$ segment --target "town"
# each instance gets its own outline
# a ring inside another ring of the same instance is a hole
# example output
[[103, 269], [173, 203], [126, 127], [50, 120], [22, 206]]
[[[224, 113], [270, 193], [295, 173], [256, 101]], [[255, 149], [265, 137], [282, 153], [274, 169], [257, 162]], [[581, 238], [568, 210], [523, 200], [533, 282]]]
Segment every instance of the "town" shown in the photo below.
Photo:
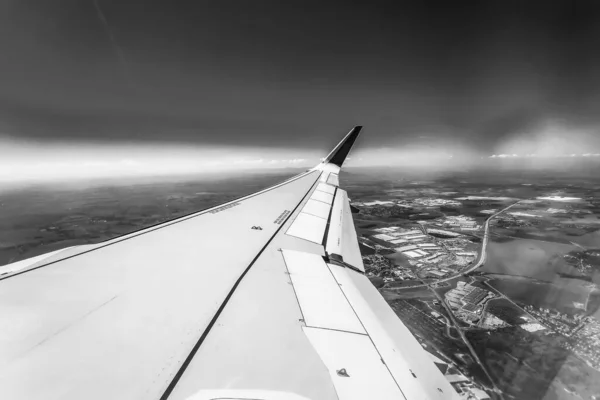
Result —
[[545, 308], [536, 308], [532, 306], [526, 306], [525, 310], [538, 319], [543, 324], [549, 328], [549, 333], [557, 333], [569, 339], [561, 344], [571, 351], [593, 368], [600, 370], [600, 322], [595, 318], [581, 314], [576, 314], [572, 316]]
[[[403, 226], [391, 226], [373, 229], [374, 235], [361, 238], [361, 242], [365, 247], [373, 249], [373, 254], [364, 257], [367, 274], [381, 276], [387, 282], [400, 280], [425, 279], [440, 279], [458, 273], [476, 260], [479, 254], [479, 238], [471, 236], [466, 236], [453, 230], [447, 230], [440, 228], [429, 228], [427, 222], [415, 225]], [[457, 228], [470, 231], [482, 229], [473, 219], [466, 217], [448, 218], [434, 222], [432, 226]], [[380, 255], [396, 253], [404, 257], [407, 266], [398, 266], [394, 267]]]

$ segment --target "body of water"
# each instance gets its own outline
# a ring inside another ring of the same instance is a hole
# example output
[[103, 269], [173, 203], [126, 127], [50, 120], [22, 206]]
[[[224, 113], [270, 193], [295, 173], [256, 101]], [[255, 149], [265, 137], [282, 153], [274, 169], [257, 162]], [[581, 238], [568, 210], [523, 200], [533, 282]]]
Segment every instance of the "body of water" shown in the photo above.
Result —
[[481, 269], [482, 272], [524, 276], [547, 281], [552, 281], [556, 276], [556, 272], [565, 269], [566, 265], [563, 259], [563, 255], [578, 248], [576, 246], [564, 244], [547, 242], [531, 239], [519, 239], [506, 242], [489, 242], [487, 248], [487, 257], [485, 265]]

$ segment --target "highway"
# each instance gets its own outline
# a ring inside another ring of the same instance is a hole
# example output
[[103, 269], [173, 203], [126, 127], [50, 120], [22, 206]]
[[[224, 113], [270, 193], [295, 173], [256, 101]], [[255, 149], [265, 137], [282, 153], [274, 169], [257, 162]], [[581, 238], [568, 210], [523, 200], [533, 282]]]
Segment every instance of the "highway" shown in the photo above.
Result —
[[442, 304], [450, 318], [451, 321], [457, 332], [459, 333], [460, 337], [469, 350], [473, 359], [474, 359], [483, 371], [487, 377], [492, 386], [491, 388], [494, 392], [498, 394], [501, 399], [505, 398], [504, 397], [502, 391], [499, 389], [489, 373], [487, 368], [481, 360], [473, 347], [466, 336], [464, 331], [460, 327], [450, 307], [444, 298], [435, 290], [430, 287], [431, 290]]
[[417, 285], [411, 287], [428, 286], [444, 307], [450, 319], [446, 324], [447, 335], [452, 338], [454, 337], [450, 334], [450, 325], [454, 326], [460, 337], [469, 350], [472, 357], [482, 369], [492, 386], [491, 388], [501, 399], [505, 397], [494, 381], [488, 371], [485, 365], [481, 360], [458, 323], [451, 309], [445, 299], [435, 290], [430, 286], [433, 284], [449, 281], [474, 271], [483, 265], [486, 260], [486, 253], [489, 236], [489, 230], [490, 222], [499, 215], [505, 212], [514, 206], [520, 203], [520, 200], [497, 212], [486, 219], [484, 226], [484, 233], [478, 261], [468, 268], [455, 275], [427, 284]]
[[424, 284], [412, 286], [407, 286], [403, 288], [412, 288], [428, 286], [438, 283], [449, 281], [461, 276], [465, 275], [479, 268], [485, 263], [486, 259], [486, 253], [487, 245], [489, 237], [489, 227], [490, 221], [499, 215], [521, 202], [521, 199], [492, 215], [486, 219], [484, 226], [484, 234], [482, 244], [480, 251], [479, 258], [477, 262], [467, 269], [460, 272], [460, 273], [435, 281], [428, 284]]
[[460, 272], [460, 274], [437, 281], [438, 282], [444, 282], [455, 278], [458, 276], [465, 275], [477, 269], [482, 266], [485, 262], [486, 258], [486, 254], [487, 245], [489, 237], [489, 227], [490, 221], [499, 215], [503, 213], [514, 206], [520, 203], [521, 199], [494, 214], [489, 217], [486, 221], [484, 227], [484, 235], [478, 261], [472, 266], [466, 270]]

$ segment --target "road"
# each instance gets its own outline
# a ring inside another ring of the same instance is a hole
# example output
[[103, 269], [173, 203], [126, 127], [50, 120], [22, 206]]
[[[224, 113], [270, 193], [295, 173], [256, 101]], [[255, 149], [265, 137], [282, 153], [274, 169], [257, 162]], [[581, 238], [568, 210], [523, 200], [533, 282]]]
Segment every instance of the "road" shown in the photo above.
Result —
[[[486, 221], [484, 227], [484, 235], [481, 249], [478, 262], [476, 263], [468, 269], [461, 272], [458, 276], [467, 274], [477, 269], [482, 266], [485, 262], [486, 258], [486, 253], [489, 236], [489, 227], [490, 221], [499, 215], [503, 213], [514, 206], [520, 203], [521, 199], [494, 214], [489, 217]], [[441, 282], [455, 278], [457, 276], [452, 276], [454, 277], [438, 281]]]
[[492, 390], [495, 392], [502, 398], [504, 397], [502, 391], [498, 388], [487, 369], [485, 365], [481, 360], [458, 323], [450, 307], [447, 303], [445, 299], [441, 297], [439, 293], [435, 290], [430, 287], [430, 289], [435, 295], [441, 303], [446, 310], [452, 323], [456, 330], [459, 334], [463, 342], [467, 347], [473, 358], [483, 371], [487, 377], [492, 386]]
[[[484, 233], [478, 261], [469, 268], [460, 272], [460, 273], [428, 284], [424, 284], [410, 287], [427, 286], [436, 296], [446, 310], [450, 320], [446, 319], [447, 322], [446, 327], [448, 336], [454, 338], [450, 333], [450, 326], [454, 326], [460, 337], [467, 347], [473, 358], [482, 369], [492, 385], [492, 390], [498, 394], [500, 398], [504, 398], [502, 392], [497, 386], [488, 371], [485, 365], [481, 360], [458, 323], [452, 311], [449, 306], [439, 293], [431, 287], [432, 284], [449, 281], [474, 271], [483, 265], [486, 260], [486, 253], [489, 236], [489, 230], [490, 222], [499, 215], [505, 212], [521, 202], [517, 201], [492, 215], [486, 219], [484, 226]], [[426, 232], [422, 225], [421, 229]]]
[[465, 275], [479, 268], [485, 263], [486, 259], [486, 252], [489, 235], [489, 227], [490, 221], [499, 215], [521, 202], [521, 199], [494, 214], [489, 217], [486, 221], [484, 225], [484, 234], [481, 248], [478, 261], [469, 268], [460, 272], [460, 273], [432, 282], [428, 284], [424, 284], [412, 286], [407, 286], [404, 288], [412, 288], [428, 286], [432, 284], [444, 282], [452, 280], [457, 278], [457, 277]]
[[[456, 338], [458, 337], [453, 336], [451, 332], [451, 328], [454, 328], [454, 326], [450, 320], [449, 318], [442, 314], [438, 313], [445, 321], [445, 327], [447, 336], [455, 340], [462, 340], [461, 337]], [[431, 307], [428, 303], [424, 304], [433, 312], [438, 312], [432, 308]], [[439, 294], [438, 296], [436, 292], [436, 296], [438, 297], [438, 301], [440, 299]], [[430, 290], [432, 290], [431, 287]]]

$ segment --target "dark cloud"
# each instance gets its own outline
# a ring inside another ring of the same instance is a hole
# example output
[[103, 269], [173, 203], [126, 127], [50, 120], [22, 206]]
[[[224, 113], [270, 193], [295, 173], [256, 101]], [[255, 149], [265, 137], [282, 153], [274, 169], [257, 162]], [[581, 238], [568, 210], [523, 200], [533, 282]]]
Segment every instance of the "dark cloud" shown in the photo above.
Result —
[[420, 141], [419, 136], [436, 137], [488, 151], [502, 141], [535, 128], [548, 119], [566, 121], [567, 126], [599, 126], [600, 107], [600, 3], [593, 1], [474, 1], [366, 2], [359, 6], [348, 2], [210, 1], [9, 0], [0, 5], [0, 127], [4, 134], [47, 140], [51, 139], [154, 141], [265, 145], [328, 146], [335, 136], [355, 124], [366, 125], [373, 147]]

